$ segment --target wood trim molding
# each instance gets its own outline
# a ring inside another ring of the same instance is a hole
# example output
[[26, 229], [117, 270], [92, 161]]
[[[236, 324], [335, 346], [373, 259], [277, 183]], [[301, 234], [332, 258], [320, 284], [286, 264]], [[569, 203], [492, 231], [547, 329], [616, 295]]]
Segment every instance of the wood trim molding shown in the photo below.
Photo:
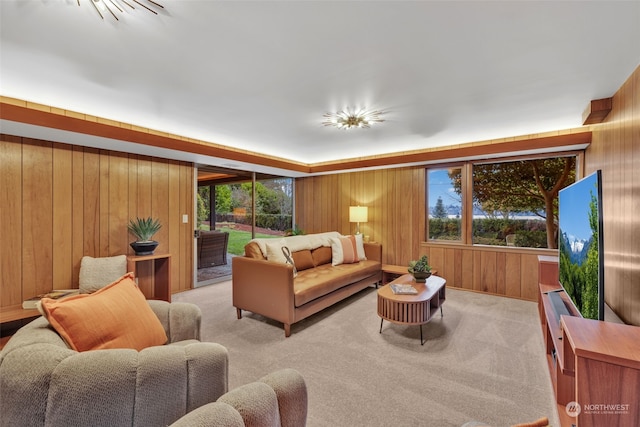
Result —
[[0, 96], [0, 119], [139, 144], [161, 148], [181, 151], [288, 170], [308, 174], [318, 174], [357, 169], [376, 168], [415, 163], [432, 163], [455, 158], [469, 158], [498, 155], [504, 153], [545, 149], [588, 144], [591, 142], [591, 130], [573, 129], [542, 134], [468, 143], [458, 145], [375, 156], [347, 159], [323, 163], [307, 164], [184, 137], [70, 111]]
[[82, 114], [71, 115], [61, 114], [4, 102], [0, 102], [0, 119], [100, 137], [162, 148], [176, 150], [237, 161], [252, 163], [299, 172], [309, 173], [309, 166], [291, 161], [235, 149], [212, 143], [186, 138], [112, 121], [95, 118], [83, 118]]
[[582, 115], [583, 121], [583, 125], [595, 124], [602, 123], [612, 109], [612, 102], [613, 98], [602, 98], [604, 99], [592, 100], [584, 111]]

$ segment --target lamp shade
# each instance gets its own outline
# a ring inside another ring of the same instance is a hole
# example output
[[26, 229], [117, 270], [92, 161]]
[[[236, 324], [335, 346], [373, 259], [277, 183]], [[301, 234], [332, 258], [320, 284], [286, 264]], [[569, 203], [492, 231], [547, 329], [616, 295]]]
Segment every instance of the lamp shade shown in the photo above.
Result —
[[367, 222], [368, 218], [368, 208], [361, 206], [349, 206], [349, 221], [358, 223], [363, 222]]

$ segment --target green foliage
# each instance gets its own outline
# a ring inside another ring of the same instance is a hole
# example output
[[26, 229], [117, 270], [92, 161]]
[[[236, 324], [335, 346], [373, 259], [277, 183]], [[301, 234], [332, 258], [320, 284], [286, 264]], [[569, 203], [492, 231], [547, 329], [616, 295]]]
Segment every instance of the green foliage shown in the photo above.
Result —
[[216, 213], [228, 213], [232, 212], [231, 189], [229, 185], [215, 185], [215, 207]]
[[510, 234], [515, 234], [515, 246], [520, 247], [543, 248], [547, 248], [547, 236], [544, 222], [539, 220], [512, 219], [496, 218], [477, 218], [473, 220], [473, 244], [479, 244], [501, 246], [506, 246], [506, 236]]
[[418, 260], [413, 260], [409, 262], [408, 268], [408, 272], [414, 274], [412, 273], [419, 272], [429, 272], [431, 271], [431, 267], [428, 263], [428, 259], [426, 255], [424, 255]]
[[515, 246], [519, 247], [542, 248], [547, 248], [547, 235], [545, 231], [528, 231], [527, 230], [516, 233]]
[[305, 234], [304, 230], [300, 229], [297, 224], [293, 227], [294, 228], [285, 231], [285, 234], [286, 236], [303, 235]]
[[429, 239], [448, 240], [461, 240], [461, 218], [429, 218]]
[[[284, 231], [291, 228], [293, 207], [292, 192], [292, 179], [288, 178], [273, 179], [258, 181], [255, 186], [256, 198], [256, 226], [258, 227]], [[252, 182], [247, 182], [240, 183], [215, 185], [215, 218], [211, 218], [211, 222], [237, 222], [251, 225], [253, 216], [252, 207]], [[208, 221], [210, 216], [209, 207], [209, 186], [198, 188], [198, 222]], [[241, 207], [247, 214], [242, 216], [233, 215], [234, 210]]]
[[582, 313], [583, 317], [593, 319], [598, 319], [599, 254], [598, 241], [597, 206], [597, 200], [592, 193], [590, 205], [589, 222], [592, 233], [592, 238], [587, 253], [585, 261], [580, 265], [570, 262], [570, 250], [566, 246], [564, 239], [561, 239], [562, 243], [559, 249], [560, 264], [564, 266], [560, 271], [560, 281], [567, 292], [571, 296], [576, 308]]
[[432, 215], [434, 218], [442, 219], [446, 219], [448, 215], [444, 207], [444, 205], [441, 197], [438, 197], [436, 204], [433, 210]]
[[128, 224], [127, 228], [136, 237], [138, 242], [145, 242], [150, 241], [151, 237], [161, 228], [161, 223], [160, 225], [159, 219], [154, 219], [150, 217], [146, 218], [138, 218], [134, 219], [136, 220], [131, 219]]
[[198, 187], [197, 198], [197, 227], [200, 229], [202, 222], [209, 220], [210, 212], [209, 207], [210, 187], [206, 187]]
[[[559, 157], [553, 158], [473, 165], [473, 196], [474, 202], [482, 207], [488, 214], [499, 213], [506, 214], [520, 212], [541, 212], [546, 219], [547, 246], [554, 249], [557, 244], [555, 237], [555, 233], [557, 226], [557, 198], [559, 190], [575, 181], [575, 157]], [[457, 193], [462, 195], [462, 176], [461, 169], [453, 168], [449, 175]], [[474, 238], [487, 236], [478, 236], [474, 234]]]
[[589, 222], [592, 233], [592, 237], [591, 244], [588, 250], [586, 260], [584, 264], [585, 274], [585, 288], [582, 311], [584, 317], [598, 319], [598, 294], [599, 268], [598, 227], [597, 200], [592, 192], [591, 197], [589, 216]]
[[[244, 252], [244, 248], [247, 243], [252, 239], [250, 232], [233, 229], [231, 228], [224, 227], [220, 230], [229, 233], [228, 252], [235, 255], [242, 255]], [[279, 238], [282, 236], [276, 236], [259, 233], [256, 233], [256, 238]]]

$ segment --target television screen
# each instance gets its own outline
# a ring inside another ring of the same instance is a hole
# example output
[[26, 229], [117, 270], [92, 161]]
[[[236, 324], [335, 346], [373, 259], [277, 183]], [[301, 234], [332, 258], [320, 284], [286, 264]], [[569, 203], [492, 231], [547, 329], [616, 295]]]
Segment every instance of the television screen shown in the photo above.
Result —
[[570, 297], [577, 309], [584, 318], [604, 320], [603, 266], [602, 209], [601, 172], [598, 170], [575, 183], [562, 189], [559, 193], [559, 280], [564, 289]]

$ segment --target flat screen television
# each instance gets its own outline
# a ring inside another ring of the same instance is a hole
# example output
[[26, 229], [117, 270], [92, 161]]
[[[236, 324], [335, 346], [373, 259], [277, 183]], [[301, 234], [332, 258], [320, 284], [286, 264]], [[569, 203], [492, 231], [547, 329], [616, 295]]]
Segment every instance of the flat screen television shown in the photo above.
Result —
[[604, 268], [602, 201], [602, 186], [601, 171], [599, 170], [566, 187], [559, 192], [559, 245], [559, 281], [581, 315], [585, 318], [600, 320], [604, 320]]

